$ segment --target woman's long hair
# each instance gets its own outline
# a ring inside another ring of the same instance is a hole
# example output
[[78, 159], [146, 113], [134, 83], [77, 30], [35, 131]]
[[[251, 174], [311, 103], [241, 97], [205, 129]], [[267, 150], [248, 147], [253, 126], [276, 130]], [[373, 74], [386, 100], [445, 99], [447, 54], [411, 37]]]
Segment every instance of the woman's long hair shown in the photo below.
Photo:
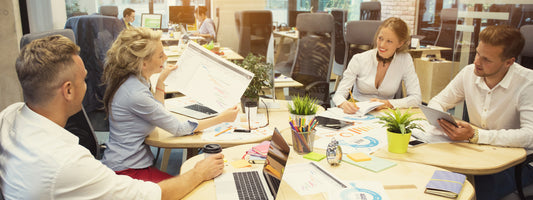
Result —
[[107, 87], [103, 98], [104, 104], [104, 108], [108, 116], [109, 116], [111, 110], [110, 105], [115, 94], [119, 87], [127, 80], [130, 75], [134, 75], [141, 79], [142, 65], [144, 60], [150, 58], [153, 54], [161, 37], [161, 32], [152, 30], [147, 28], [132, 28], [123, 30], [107, 52], [102, 81]]

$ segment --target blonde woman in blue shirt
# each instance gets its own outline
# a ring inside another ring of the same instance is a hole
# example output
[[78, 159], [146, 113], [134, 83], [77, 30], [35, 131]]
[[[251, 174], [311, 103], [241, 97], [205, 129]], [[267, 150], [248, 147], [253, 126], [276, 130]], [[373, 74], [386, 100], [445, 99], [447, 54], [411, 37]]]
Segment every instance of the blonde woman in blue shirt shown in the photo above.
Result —
[[[110, 127], [110, 136], [102, 161], [106, 165], [119, 174], [127, 175], [137, 179], [156, 182], [173, 177], [152, 167], [154, 157], [148, 145], [144, 144], [144, 140], [157, 126], [177, 136], [189, 135], [195, 132], [220, 123], [234, 121], [239, 111], [236, 106], [221, 113], [215, 117], [199, 121], [180, 121], [164, 108], [165, 87], [164, 82], [170, 72], [178, 66], [162, 66], [167, 58], [164, 52], [162, 44], [160, 40], [161, 32], [145, 28], [133, 28], [122, 31], [108, 52], [103, 75], [103, 80], [107, 87], [104, 97], [104, 105], [108, 116]], [[155, 73], [160, 73], [156, 86], [155, 94], [151, 93], [150, 76]], [[216, 157], [220, 160], [224, 157], [220, 154]]]
[[[419, 82], [415, 70], [412, 58], [407, 51], [409, 43], [410, 35], [407, 25], [404, 21], [398, 18], [392, 17], [384, 21], [378, 29], [375, 35], [375, 48], [353, 56], [343, 74], [342, 79], [332, 101], [346, 113], [351, 114], [357, 112], [358, 108], [355, 104], [346, 100], [353, 86], [353, 98], [359, 101], [378, 101], [385, 104], [377, 109], [392, 108], [402, 108], [414, 106], [418, 106], [421, 102], [421, 95]], [[403, 80], [406, 88], [406, 97], [399, 99], [393, 99], [401, 84]]]

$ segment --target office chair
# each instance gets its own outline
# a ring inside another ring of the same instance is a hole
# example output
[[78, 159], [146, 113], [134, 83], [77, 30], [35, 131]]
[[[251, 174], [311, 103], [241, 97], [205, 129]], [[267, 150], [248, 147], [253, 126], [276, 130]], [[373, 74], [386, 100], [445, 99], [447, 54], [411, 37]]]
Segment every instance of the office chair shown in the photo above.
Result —
[[452, 48], [452, 51], [445, 51], [441, 52], [441, 56], [447, 60], [453, 60], [453, 50], [457, 48], [455, 48], [455, 39], [458, 38], [456, 33], [456, 29], [457, 17], [458, 12], [457, 8], [450, 8], [446, 9], [442, 9], [440, 17], [441, 19], [441, 23], [438, 35], [436, 40], [434, 44], [436, 46], [447, 47]]
[[531, 38], [531, 35], [533, 35], [533, 24], [531, 25], [526, 25], [521, 27], [520, 30], [525, 39], [525, 44], [523, 49], [520, 55], [519, 62], [521, 65], [530, 69], [533, 69], [533, 38]]
[[239, 42], [238, 53], [245, 57], [250, 53], [267, 57], [268, 46], [272, 32], [272, 12], [268, 10], [247, 10], [243, 11], [239, 11], [235, 12], [235, 21], [239, 38]]
[[360, 9], [360, 20], [381, 20], [381, 3], [378, 1], [372, 1], [370, 2], [361, 2]]
[[99, 13], [104, 16], [118, 17], [118, 7], [113, 5], [104, 5], [99, 7]]
[[[101, 152], [100, 148], [105, 148], [105, 145], [99, 145], [97, 141], [96, 136], [83, 107], [82, 110], [77, 113], [69, 118], [65, 127], [65, 129], [75, 135], [79, 138], [79, 144], [83, 146], [88, 149], [95, 158], [100, 159], [101, 157], [100, 152]], [[74, 32], [70, 29], [59, 29], [55, 30], [36, 33], [32, 33], [24, 35], [21, 39], [20, 48], [22, 48], [27, 44], [36, 39], [37, 39], [53, 35], [63, 35], [71, 40], [76, 43]]]
[[69, 18], [66, 22], [65, 29], [72, 29], [76, 37], [76, 42], [80, 47], [80, 56], [83, 60], [88, 73], [86, 78], [87, 86], [87, 91], [83, 103], [86, 112], [89, 117], [94, 129], [98, 131], [109, 131], [108, 121], [104, 119], [105, 114], [103, 110], [103, 105], [102, 101], [105, 91], [105, 87], [101, 81], [106, 53], [125, 26], [119, 18], [99, 15], [83, 15]]
[[337, 76], [334, 88], [335, 91], [337, 87], [344, 70], [345, 43], [344, 36], [345, 30], [345, 26], [347, 19], [348, 11], [341, 9], [333, 9], [331, 12], [334, 18], [335, 24], [335, 51], [334, 49], [335, 58], [333, 64], [332, 72]]
[[322, 13], [304, 13], [298, 15], [297, 19], [296, 26], [299, 31], [299, 37], [296, 55], [291, 71], [291, 77], [295, 80], [303, 84], [303, 88], [289, 88], [289, 94], [293, 96], [297, 95], [301, 96], [306, 95], [317, 99], [321, 105], [326, 108], [330, 107], [329, 83], [334, 56], [335, 42], [335, 35], [334, 20], [332, 14]]

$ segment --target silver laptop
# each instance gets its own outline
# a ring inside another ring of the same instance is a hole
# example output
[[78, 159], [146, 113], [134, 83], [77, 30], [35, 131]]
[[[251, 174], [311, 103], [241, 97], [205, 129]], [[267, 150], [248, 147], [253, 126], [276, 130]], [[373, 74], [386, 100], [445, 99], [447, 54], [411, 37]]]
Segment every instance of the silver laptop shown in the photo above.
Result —
[[203, 119], [211, 117], [218, 115], [218, 112], [210, 108], [199, 103], [197, 103], [182, 107], [170, 108], [168, 109], [173, 112], [191, 117], [195, 119]]
[[262, 170], [246, 171], [238, 171], [231, 173], [224, 173], [215, 179], [216, 193], [217, 200], [237, 199], [242, 200], [271, 200], [275, 198], [278, 191], [289, 154], [290, 149], [287, 143], [276, 128], [275, 129], [271, 141], [265, 164]]

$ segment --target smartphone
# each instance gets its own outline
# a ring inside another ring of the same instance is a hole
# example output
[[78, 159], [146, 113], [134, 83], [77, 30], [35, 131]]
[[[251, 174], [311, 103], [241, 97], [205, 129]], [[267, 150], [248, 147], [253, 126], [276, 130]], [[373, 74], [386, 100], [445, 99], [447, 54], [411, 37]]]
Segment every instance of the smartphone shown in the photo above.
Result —
[[338, 119], [329, 118], [321, 116], [317, 116], [316, 118], [319, 126], [332, 129], [340, 129], [347, 126], [353, 125], [353, 123], [345, 121], [337, 120]]
[[410, 141], [409, 144], [409, 145], [414, 146], [425, 143], [419, 140], [412, 140], [414, 141]]

